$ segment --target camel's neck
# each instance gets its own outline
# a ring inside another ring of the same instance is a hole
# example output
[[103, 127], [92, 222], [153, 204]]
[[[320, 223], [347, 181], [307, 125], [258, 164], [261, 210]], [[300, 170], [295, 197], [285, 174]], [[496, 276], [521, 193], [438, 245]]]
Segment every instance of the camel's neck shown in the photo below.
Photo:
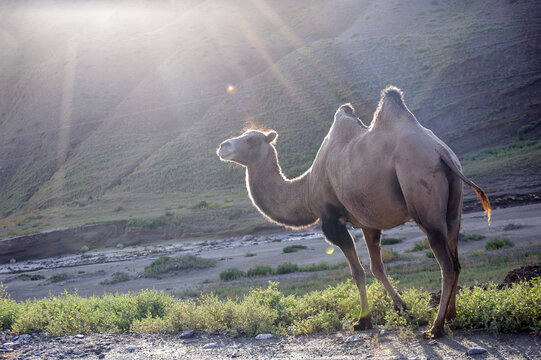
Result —
[[258, 164], [247, 167], [246, 176], [247, 187], [251, 198], [253, 202], [259, 210], [271, 220], [280, 224], [295, 228], [308, 226], [316, 222], [318, 218], [311, 213], [308, 203], [308, 181], [307, 174], [293, 180], [286, 179], [282, 174], [277, 161], [277, 156], [274, 148], [265, 159], [261, 160]]

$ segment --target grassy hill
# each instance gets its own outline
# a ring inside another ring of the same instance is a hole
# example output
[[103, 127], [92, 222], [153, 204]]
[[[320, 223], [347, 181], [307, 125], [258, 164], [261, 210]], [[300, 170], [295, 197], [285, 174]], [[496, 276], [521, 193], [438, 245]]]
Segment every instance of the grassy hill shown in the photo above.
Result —
[[[287, 176], [296, 176], [308, 168], [331, 123], [334, 111], [343, 102], [352, 102], [365, 123], [370, 121], [382, 88], [391, 83], [404, 89], [407, 102], [422, 124], [430, 128], [465, 159], [465, 170], [485, 187], [507, 172], [540, 173], [539, 138], [541, 133], [540, 6], [526, 1], [473, 2], [449, 1], [382, 2], [356, 1], [293, 3], [208, 0], [176, 3], [149, 2], [104, 4], [59, 2], [54, 4], [8, 2], [0, 6], [0, 19], [3, 25], [0, 42], [4, 51], [0, 73], [0, 192], [1, 236], [6, 236], [48, 228], [119, 219], [168, 216], [239, 229], [264, 222], [249, 205], [243, 189], [244, 173], [234, 166], [220, 162], [214, 152], [221, 141], [251, 125], [277, 129], [280, 159]], [[521, 141], [520, 151], [511, 145]]]

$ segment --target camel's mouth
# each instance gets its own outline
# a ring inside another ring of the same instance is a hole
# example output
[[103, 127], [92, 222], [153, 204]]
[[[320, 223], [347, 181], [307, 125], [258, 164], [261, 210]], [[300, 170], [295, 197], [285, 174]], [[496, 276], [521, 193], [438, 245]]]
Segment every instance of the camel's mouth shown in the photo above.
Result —
[[234, 151], [230, 147], [220, 146], [217, 151], [217, 155], [223, 160], [231, 160], [231, 159], [233, 156]]

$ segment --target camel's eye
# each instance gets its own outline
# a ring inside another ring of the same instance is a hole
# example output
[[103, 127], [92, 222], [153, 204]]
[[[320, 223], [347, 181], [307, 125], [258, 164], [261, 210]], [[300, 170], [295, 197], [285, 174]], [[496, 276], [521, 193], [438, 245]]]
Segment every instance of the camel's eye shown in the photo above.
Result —
[[252, 148], [257, 145], [258, 141], [258, 139], [253, 137], [250, 137], [246, 139], [247, 143], [250, 148]]

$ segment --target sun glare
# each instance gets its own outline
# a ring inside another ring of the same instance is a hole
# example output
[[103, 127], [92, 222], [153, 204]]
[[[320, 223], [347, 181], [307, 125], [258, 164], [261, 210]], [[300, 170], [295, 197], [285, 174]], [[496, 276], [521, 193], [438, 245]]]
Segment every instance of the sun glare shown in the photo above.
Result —
[[237, 89], [235, 85], [229, 84], [227, 84], [227, 88], [226, 90], [228, 94], [233, 94], [235, 93]]

